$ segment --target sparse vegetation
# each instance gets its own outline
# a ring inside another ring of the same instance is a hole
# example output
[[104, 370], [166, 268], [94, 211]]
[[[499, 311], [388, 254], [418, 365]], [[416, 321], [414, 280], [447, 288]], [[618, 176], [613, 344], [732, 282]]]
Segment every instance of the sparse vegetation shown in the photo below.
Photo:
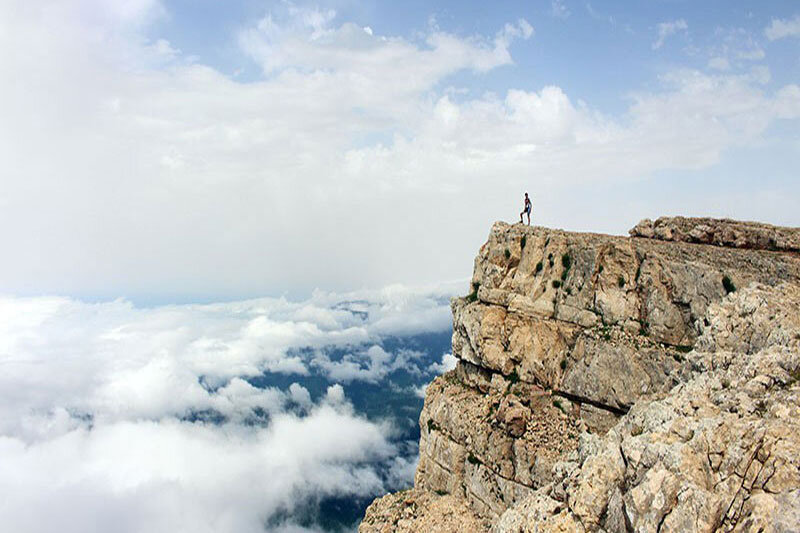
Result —
[[691, 352], [694, 348], [693, 346], [688, 346], [676, 345], [678, 346], [674, 346], [674, 349], [681, 353], [687, 353]]
[[511, 256], [510, 250], [507, 247], [504, 252], [504, 256], [506, 260], [509, 260]]
[[481, 464], [483, 462], [470, 452], [468, 455], [467, 459], [469, 463], [474, 465]]
[[649, 334], [649, 325], [647, 322], [643, 322], [640, 327], [639, 334], [643, 336], [648, 336]]
[[572, 292], [571, 288], [566, 288], [565, 291], [568, 294], [566, 295], [571, 295], [572, 293]]
[[519, 376], [516, 371], [517, 370], [512, 370], [512, 371], [507, 377], [507, 378], [510, 382], [512, 385], [518, 383], [520, 380]]
[[623, 276], [621, 275], [619, 275], [617, 279], [618, 286], [621, 288], [623, 288], [625, 284], [625, 280]]
[[467, 302], [470, 303], [477, 301], [478, 297], [478, 291], [480, 287], [480, 283], [478, 282], [474, 282], [472, 286], [473, 287], [473, 291], [466, 297]]
[[432, 431], [439, 431], [440, 429], [433, 419], [428, 419], [427, 424], [427, 428], [429, 433]]
[[521, 249], [525, 249], [524, 248], [526, 244], [526, 237], [524, 234], [521, 239]]
[[637, 269], [635, 277], [635, 281], [638, 282], [639, 278], [640, 278], [642, 263], [640, 262], [637, 267]]
[[535, 274], [536, 274], [540, 273], [543, 267], [543, 265], [542, 261], [539, 261], [536, 266], [535, 269]]
[[729, 276], [725, 275], [722, 279], [722, 283], [723, 287], [726, 292], [726, 294], [729, 294], [736, 291], [736, 287]]
[[548, 254], [548, 258], [549, 266], [552, 268], [554, 265], [554, 261], [552, 252]]
[[560, 362], [560, 366], [561, 370], [565, 370], [567, 366], [567, 362], [566, 359], [562, 359]]
[[434, 492], [439, 496], [444, 496], [448, 494], [447, 491], [439, 489], [436, 489]]
[[568, 275], [569, 271], [571, 267], [571, 258], [569, 254], [562, 254], [562, 262], [563, 270], [561, 276], [561, 281], [565, 281]]
[[800, 382], [800, 366], [788, 372], [789, 378], [784, 387], [790, 387], [796, 383]]
[[566, 414], [566, 411], [563, 406], [560, 400], [556, 399], [554, 400], [553, 401], [553, 406], [557, 408]]
[[598, 268], [598, 274], [602, 274], [603, 270], [604, 272], [604, 267], [601, 263]]
[[552, 286], [556, 289], [560, 288], [561, 286], [561, 281], [559, 280], [553, 280], [552, 282]]

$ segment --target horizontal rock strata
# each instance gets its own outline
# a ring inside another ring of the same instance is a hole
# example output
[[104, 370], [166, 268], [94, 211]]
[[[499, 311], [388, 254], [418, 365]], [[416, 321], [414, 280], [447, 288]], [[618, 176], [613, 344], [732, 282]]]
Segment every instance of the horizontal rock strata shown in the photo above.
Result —
[[[475, 261], [470, 295], [453, 300], [453, 351], [459, 365], [429, 385], [421, 417], [420, 459], [414, 490], [454, 498], [482, 522], [500, 531], [599, 531], [732, 530], [795, 502], [797, 461], [789, 459], [800, 435], [791, 424], [797, 409], [798, 386], [792, 379], [798, 363], [797, 326], [800, 279], [800, 255], [794, 253], [794, 230], [752, 223], [703, 219], [663, 219], [641, 222], [626, 238], [496, 223]], [[763, 477], [775, 471], [781, 486], [775, 489]], [[372, 506], [386, 507], [389, 495]]]
[[745, 222], [725, 219], [670, 217], [663, 217], [653, 221], [645, 219], [630, 230], [630, 235], [636, 237], [654, 238], [664, 240], [707, 244], [739, 248], [800, 252], [800, 228], [788, 228], [753, 222]]

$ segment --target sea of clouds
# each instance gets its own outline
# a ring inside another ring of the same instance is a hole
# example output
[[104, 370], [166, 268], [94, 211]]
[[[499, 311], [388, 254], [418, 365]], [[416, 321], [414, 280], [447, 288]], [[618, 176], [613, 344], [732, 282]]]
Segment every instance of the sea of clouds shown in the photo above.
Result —
[[[410, 348], [401, 340], [432, 333], [446, 334], [450, 327], [449, 298], [461, 285], [414, 289], [399, 286], [345, 294], [318, 292], [302, 303], [276, 297], [206, 305], [170, 305], [142, 308], [124, 300], [90, 303], [68, 298], [0, 297], [0, 502], [0, 521], [8, 531], [43, 532], [132, 531], [300, 531], [326, 529], [307, 516], [314, 505], [331, 498], [367, 500], [388, 490], [411, 484], [417, 449], [403, 439], [406, 413], [373, 415], [354, 405], [347, 394], [371, 383], [418, 400], [422, 385], [455, 363], [447, 352], [430, 353], [425, 344]], [[401, 387], [391, 381], [398, 371], [414, 378]], [[278, 376], [285, 385], [267, 386], [264, 376]], [[321, 389], [302, 385], [312, 377], [325, 384]]]

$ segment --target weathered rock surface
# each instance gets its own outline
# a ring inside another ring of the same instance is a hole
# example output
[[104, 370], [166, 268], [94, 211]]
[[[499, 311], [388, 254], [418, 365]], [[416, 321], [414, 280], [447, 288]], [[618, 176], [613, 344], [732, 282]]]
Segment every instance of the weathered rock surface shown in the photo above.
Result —
[[647, 219], [640, 221], [630, 232], [631, 236], [665, 240], [707, 244], [739, 248], [789, 251], [800, 252], [800, 228], [788, 228], [753, 222], [747, 222], [723, 219], [674, 217], [662, 217], [654, 221]]
[[[800, 430], [800, 387], [800, 255], [792, 251], [794, 230], [750, 223], [704, 219], [660, 219], [631, 231], [650, 238], [582, 234], [496, 223], [476, 259], [470, 296], [453, 300], [453, 354], [460, 360], [456, 369], [430, 384], [421, 416], [420, 458], [414, 491], [434, 500], [414, 509], [413, 519], [435, 519], [450, 502], [468, 508], [484, 529], [499, 531], [758, 531], [800, 531]], [[386, 527], [389, 512], [371, 515], [370, 527]], [[373, 504], [381, 509], [398, 508], [389, 495]]]
[[[754, 285], [722, 303], [713, 304], [708, 314], [714, 326], [700, 338], [711, 351], [688, 354], [693, 377], [667, 394], [641, 398], [617, 426], [602, 437], [591, 436], [590, 453], [575, 452], [572, 458], [578, 464], [559, 484], [542, 488], [517, 507], [508, 510], [493, 527], [494, 532], [546, 531], [570, 519], [576, 531], [648, 531], [671, 532], [694, 531], [800, 531], [800, 383], [800, 289], [784, 285], [776, 290]], [[731, 332], [763, 315], [763, 329], [779, 329], [783, 334], [747, 341], [750, 353], [714, 349], [713, 338], [720, 328]], [[794, 313], [781, 313], [777, 308], [794, 309]]]
[[359, 527], [360, 533], [418, 533], [422, 532], [441, 533], [483, 531], [487, 529], [488, 525], [476, 517], [464, 501], [451, 496], [439, 495], [423, 490], [411, 489], [411, 490], [390, 494], [376, 500], [370, 505]]

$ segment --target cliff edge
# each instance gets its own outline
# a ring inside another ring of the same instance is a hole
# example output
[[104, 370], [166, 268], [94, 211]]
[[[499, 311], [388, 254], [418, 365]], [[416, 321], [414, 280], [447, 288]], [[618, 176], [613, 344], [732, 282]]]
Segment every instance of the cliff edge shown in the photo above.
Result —
[[800, 229], [718, 219], [663, 218], [642, 221], [625, 237], [570, 232], [497, 222], [476, 257], [469, 296], [452, 300], [454, 327], [452, 346], [458, 367], [429, 384], [421, 417], [420, 459], [413, 489], [378, 499], [368, 508], [359, 532], [420, 531], [620, 531], [800, 531]]

